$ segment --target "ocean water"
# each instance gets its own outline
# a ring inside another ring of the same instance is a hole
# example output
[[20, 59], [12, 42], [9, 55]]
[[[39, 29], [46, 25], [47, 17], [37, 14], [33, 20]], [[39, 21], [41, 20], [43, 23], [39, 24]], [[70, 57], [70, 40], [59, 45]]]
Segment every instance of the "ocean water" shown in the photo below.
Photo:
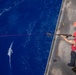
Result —
[[44, 74], [47, 62], [50, 49], [52, 41], [53, 36], [49, 37], [45, 34], [48, 32], [54, 33], [57, 21], [60, 8], [62, 0], [0, 0], [0, 75], [42, 75]]

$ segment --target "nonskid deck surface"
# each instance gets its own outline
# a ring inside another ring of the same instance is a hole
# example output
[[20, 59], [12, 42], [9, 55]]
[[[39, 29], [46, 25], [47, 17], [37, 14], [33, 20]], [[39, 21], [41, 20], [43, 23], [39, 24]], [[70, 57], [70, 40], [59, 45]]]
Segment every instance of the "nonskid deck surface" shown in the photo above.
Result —
[[[71, 70], [73, 68], [71, 67], [70, 67], [67, 65], [70, 61], [71, 55], [70, 57], [71, 49], [71, 45], [67, 43], [61, 38], [58, 36], [54, 36], [53, 42], [51, 50], [52, 52], [51, 51], [49, 57], [48, 62], [45, 73], [44, 75], [76, 75], [76, 73]], [[56, 28], [56, 33], [64, 33], [65, 35], [65, 33], [69, 34], [73, 34], [74, 32], [75, 30], [76, 32], [76, 28], [73, 27], [73, 22], [75, 22], [76, 20], [76, 0], [63, 0], [62, 4], [62, 8], [61, 9], [59, 18], [57, 27]], [[71, 37], [69, 38], [67, 39], [74, 39]], [[61, 30], [58, 30], [59, 29]]]

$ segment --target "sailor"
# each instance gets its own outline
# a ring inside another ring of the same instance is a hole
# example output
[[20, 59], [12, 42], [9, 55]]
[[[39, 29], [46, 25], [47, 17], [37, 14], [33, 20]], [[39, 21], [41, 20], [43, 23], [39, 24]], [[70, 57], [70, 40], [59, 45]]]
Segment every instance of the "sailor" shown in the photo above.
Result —
[[68, 66], [74, 67], [75, 66], [76, 54], [76, 33], [75, 31], [73, 35], [74, 39], [75, 40], [68, 40], [65, 36], [61, 35], [62, 38], [67, 42], [72, 45], [71, 48], [72, 49], [71, 52], [71, 59], [69, 64], [68, 62]]
[[76, 27], [76, 22], [75, 23], [74, 21], [73, 26]]

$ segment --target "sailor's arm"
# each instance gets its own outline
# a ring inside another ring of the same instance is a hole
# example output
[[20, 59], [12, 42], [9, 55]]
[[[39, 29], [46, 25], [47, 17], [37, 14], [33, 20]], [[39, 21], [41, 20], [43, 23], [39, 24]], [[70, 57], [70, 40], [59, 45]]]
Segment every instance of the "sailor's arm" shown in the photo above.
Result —
[[61, 35], [61, 36], [64, 40], [70, 44], [74, 44], [74, 41], [72, 40], [68, 40], [65, 36]]

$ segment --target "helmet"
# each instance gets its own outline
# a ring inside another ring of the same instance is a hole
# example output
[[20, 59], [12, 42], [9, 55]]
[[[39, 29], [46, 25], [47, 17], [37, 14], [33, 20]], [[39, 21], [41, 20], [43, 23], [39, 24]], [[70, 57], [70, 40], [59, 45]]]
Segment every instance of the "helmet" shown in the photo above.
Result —
[[76, 37], [76, 32], [74, 32], [73, 36]]
[[73, 26], [76, 26], [76, 22], [75, 23], [74, 21]]

